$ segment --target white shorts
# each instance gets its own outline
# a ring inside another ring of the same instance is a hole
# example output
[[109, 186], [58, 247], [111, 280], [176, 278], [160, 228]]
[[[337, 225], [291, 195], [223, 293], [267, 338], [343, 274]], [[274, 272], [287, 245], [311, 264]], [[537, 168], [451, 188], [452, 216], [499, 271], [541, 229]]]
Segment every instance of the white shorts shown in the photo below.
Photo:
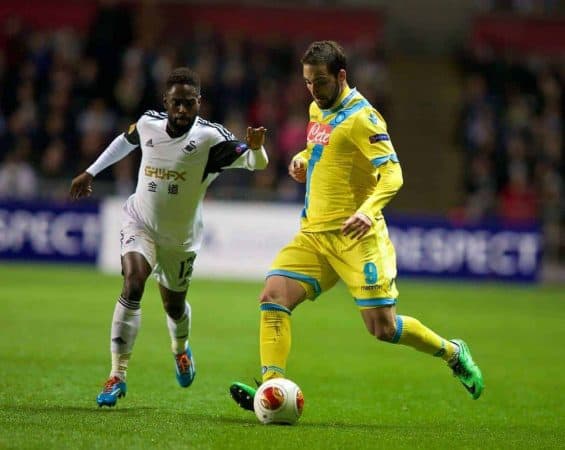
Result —
[[190, 282], [196, 253], [192, 251], [187, 251], [181, 246], [176, 247], [159, 245], [142, 224], [124, 210], [125, 219], [121, 231], [121, 257], [130, 252], [136, 252], [143, 255], [152, 269], [152, 274], [159, 284], [172, 291], [183, 292], [188, 289]]

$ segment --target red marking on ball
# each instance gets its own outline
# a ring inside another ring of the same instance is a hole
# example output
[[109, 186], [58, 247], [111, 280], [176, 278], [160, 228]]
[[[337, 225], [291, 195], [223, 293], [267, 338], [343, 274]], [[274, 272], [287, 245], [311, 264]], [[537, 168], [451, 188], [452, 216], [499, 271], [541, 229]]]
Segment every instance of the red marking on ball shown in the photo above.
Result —
[[297, 409], [299, 414], [301, 414], [304, 406], [304, 397], [301, 390], [298, 390], [296, 396], [296, 403]]
[[263, 390], [263, 394], [261, 399], [261, 403], [264, 408], [270, 410], [275, 410], [281, 407], [284, 401], [284, 394], [281, 389], [275, 386], [271, 386]]

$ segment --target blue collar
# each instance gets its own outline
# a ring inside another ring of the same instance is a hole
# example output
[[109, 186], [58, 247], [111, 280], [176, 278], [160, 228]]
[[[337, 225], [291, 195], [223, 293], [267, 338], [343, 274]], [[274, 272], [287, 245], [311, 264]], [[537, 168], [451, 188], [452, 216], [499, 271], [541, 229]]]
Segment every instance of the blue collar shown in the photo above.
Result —
[[337, 112], [338, 111], [346, 106], [351, 100], [357, 92], [357, 88], [352, 88], [349, 94], [341, 101], [339, 105], [333, 108], [322, 110], [323, 114], [326, 115]]

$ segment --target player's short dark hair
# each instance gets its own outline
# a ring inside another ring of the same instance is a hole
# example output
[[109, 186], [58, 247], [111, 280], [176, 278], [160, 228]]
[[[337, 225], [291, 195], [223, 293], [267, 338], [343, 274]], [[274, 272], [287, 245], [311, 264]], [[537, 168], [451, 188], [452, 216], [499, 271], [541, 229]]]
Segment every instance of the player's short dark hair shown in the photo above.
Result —
[[318, 65], [325, 64], [329, 72], [330, 73], [336, 76], [341, 69], [347, 69], [347, 59], [343, 48], [335, 41], [324, 40], [314, 42], [308, 47], [301, 60], [301, 64]]
[[200, 91], [200, 79], [198, 75], [193, 71], [187, 67], [180, 67], [174, 69], [169, 75], [166, 81], [166, 86], [167, 92], [174, 84], [186, 84], [194, 87], [197, 93], [201, 92]]

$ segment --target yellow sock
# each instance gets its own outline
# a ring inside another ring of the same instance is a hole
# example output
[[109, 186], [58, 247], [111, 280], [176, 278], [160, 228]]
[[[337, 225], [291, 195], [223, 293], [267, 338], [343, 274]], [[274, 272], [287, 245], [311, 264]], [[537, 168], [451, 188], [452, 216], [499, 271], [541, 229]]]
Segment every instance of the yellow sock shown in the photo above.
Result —
[[419, 351], [441, 358], [446, 361], [451, 360], [457, 350], [456, 345], [438, 335], [430, 329], [425, 326], [418, 320], [412, 317], [406, 316], [397, 316], [396, 317], [397, 332], [392, 341], [393, 343], [397, 343], [409, 346]]
[[260, 307], [261, 311], [260, 326], [260, 353], [262, 369], [262, 379], [265, 381], [272, 378], [283, 377], [285, 372], [287, 359], [290, 351], [291, 341], [290, 310], [282, 306], [272, 303], [262, 303]]

